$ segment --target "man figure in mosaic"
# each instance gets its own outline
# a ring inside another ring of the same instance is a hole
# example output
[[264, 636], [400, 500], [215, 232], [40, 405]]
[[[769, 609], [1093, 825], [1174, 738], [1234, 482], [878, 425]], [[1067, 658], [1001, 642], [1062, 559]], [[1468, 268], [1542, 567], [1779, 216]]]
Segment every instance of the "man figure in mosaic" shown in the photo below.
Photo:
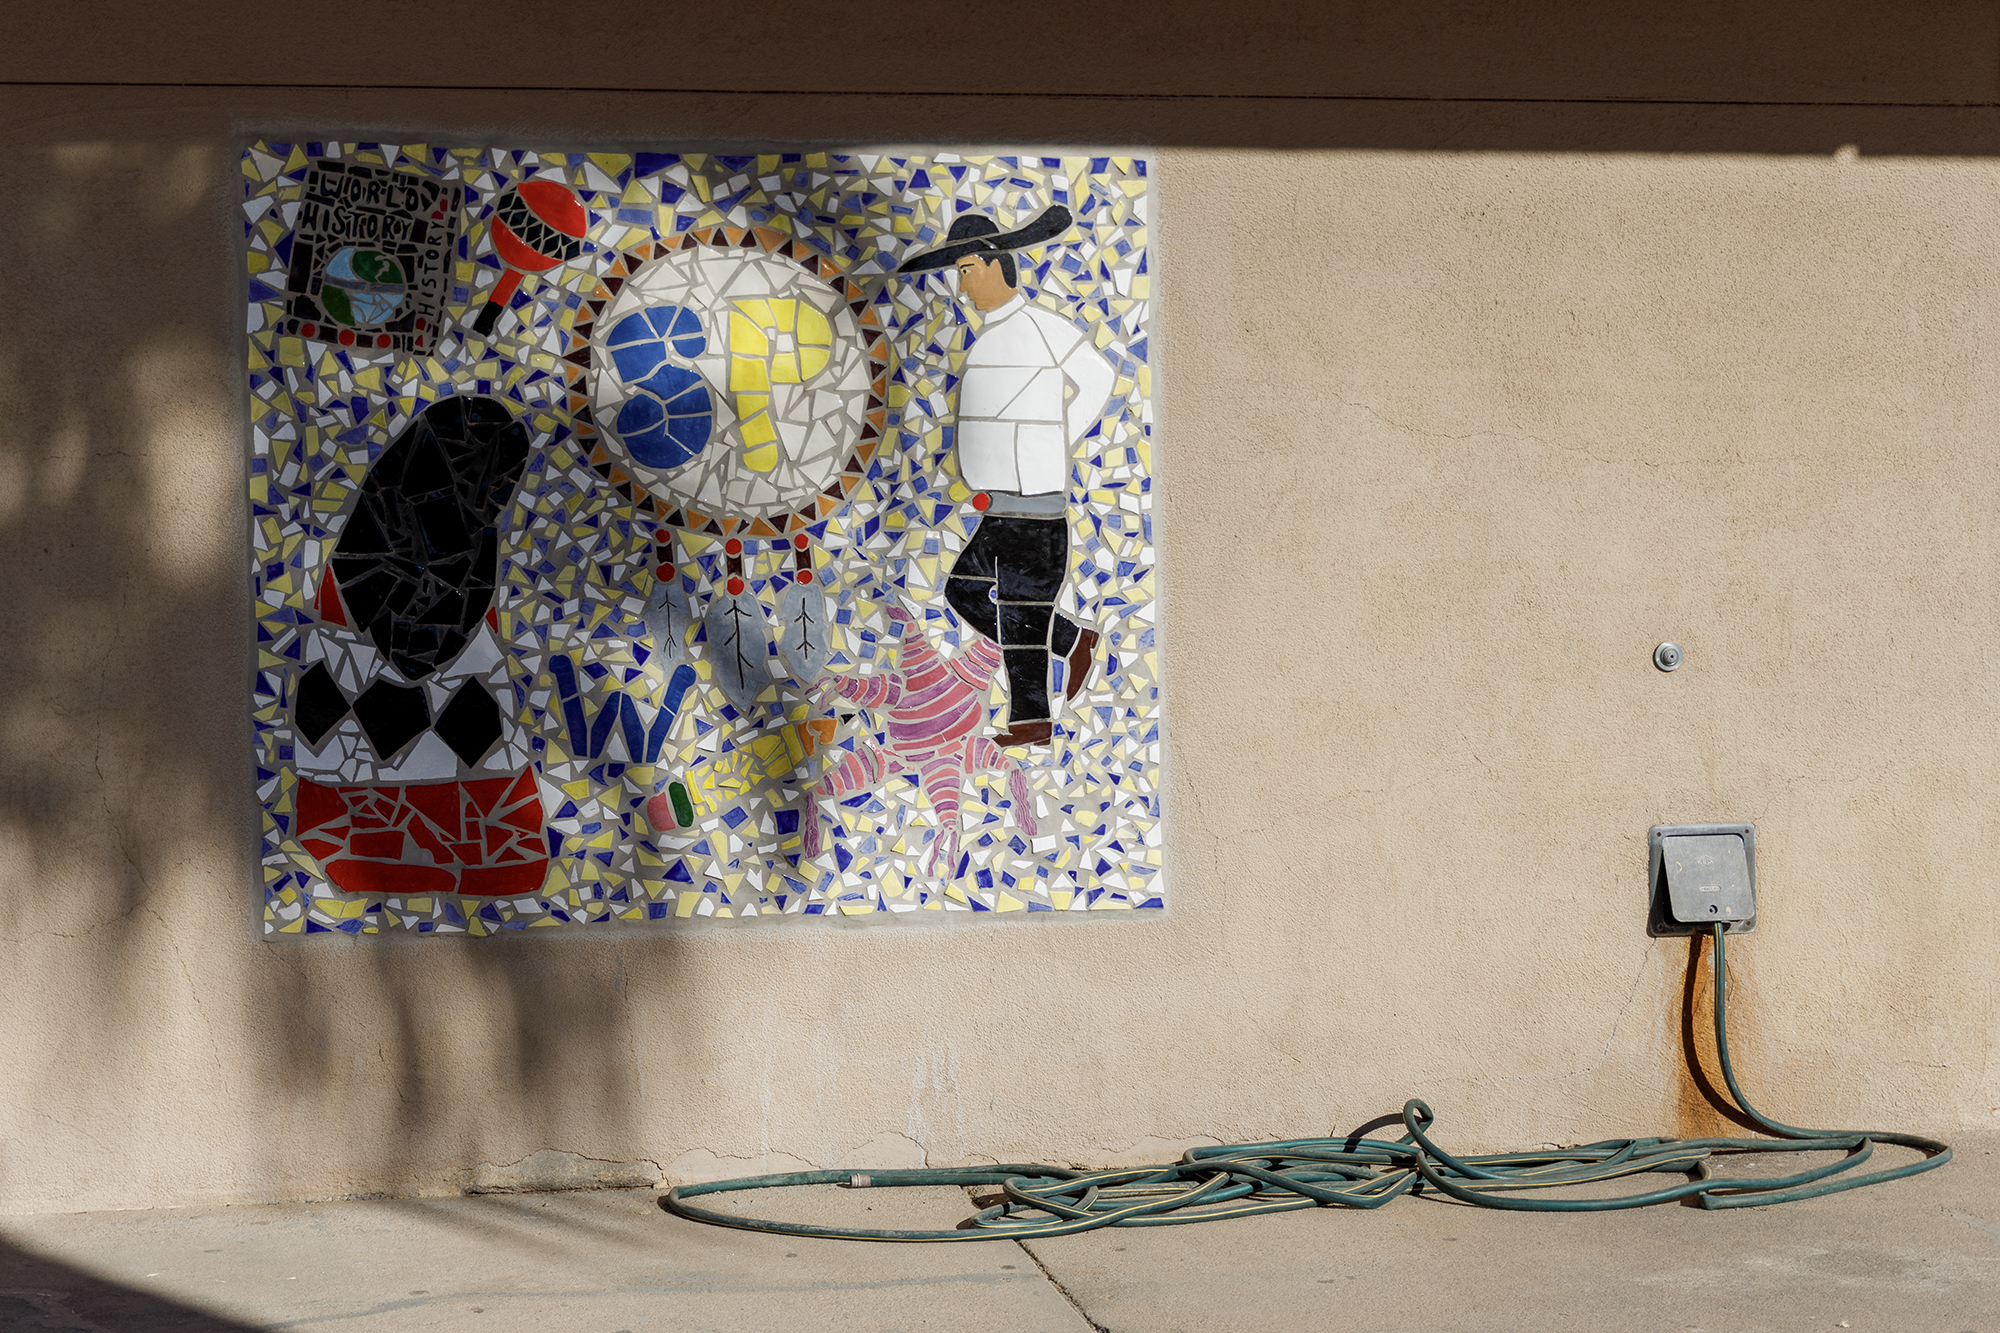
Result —
[[958, 385], [955, 439], [959, 470], [983, 518], [946, 580], [946, 600], [962, 620], [1001, 649], [1008, 682], [1008, 729], [994, 739], [1001, 746], [1043, 745], [1052, 738], [1051, 671], [1065, 700], [1075, 697], [1089, 669], [1099, 634], [1054, 611], [1068, 568], [1068, 482], [1072, 449], [1099, 420], [1115, 381], [1115, 370], [1069, 320], [1022, 297], [1014, 252], [1048, 242], [1070, 229], [1071, 214], [1058, 204], [1015, 231], [1002, 233], [991, 218], [973, 213], [956, 218], [940, 248], [907, 259], [897, 270], [905, 274], [952, 268], [959, 296], [985, 316]]

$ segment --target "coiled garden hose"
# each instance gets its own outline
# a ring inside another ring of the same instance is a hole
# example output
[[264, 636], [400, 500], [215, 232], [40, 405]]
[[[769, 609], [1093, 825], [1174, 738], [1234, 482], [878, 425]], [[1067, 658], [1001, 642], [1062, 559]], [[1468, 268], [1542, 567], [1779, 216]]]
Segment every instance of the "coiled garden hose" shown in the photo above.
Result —
[[[932, 1242], [1046, 1238], [1102, 1228], [1177, 1225], [1329, 1205], [1372, 1209], [1425, 1185], [1475, 1206], [1524, 1211], [1575, 1212], [1629, 1209], [1691, 1198], [1704, 1209], [1757, 1207], [1805, 1199], [1910, 1176], [1942, 1166], [1952, 1157], [1949, 1145], [1919, 1136], [1890, 1132], [1803, 1129], [1780, 1123], [1754, 1109], [1733, 1071], [1727, 1037], [1724, 926], [1713, 926], [1714, 1010], [1717, 1053], [1728, 1092], [1745, 1117], [1775, 1138], [1617, 1139], [1556, 1151], [1456, 1156], [1433, 1142], [1434, 1112], [1418, 1098], [1403, 1105], [1404, 1136], [1393, 1141], [1366, 1138], [1312, 1139], [1194, 1148], [1176, 1164], [1087, 1172], [1040, 1164], [1010, 1164], [979, 1168], [788, 1172], [676, 1187], [661, 1198], [662, 1208], [685, 1218], [726, 1227], [799, 1236], [879, 1241]], [[980, 1210], [954, 1231], [849, 1228], [737, 1217], [690, 1203], [703, 1195], [808, 1184], [864, 1184], [874, 1187], [999, 1185], [1006, 1201]], [[1787, 1175], [1755, 1178], [1715, 1177], [1708, 1163], [1718, 1153], [1843, 1151], [1842, 1159]], [[1649, 1172], [1692, 1175], [1693, 1180], [1659, 1189], [1600, 1198], [1538, 1198], [1526, 1191], [1591, 1184]], [[1849, 1174], [1869, 1161], [1877, 1142], [1918, 1149], [1925, 1158], [1892, 1168]]]

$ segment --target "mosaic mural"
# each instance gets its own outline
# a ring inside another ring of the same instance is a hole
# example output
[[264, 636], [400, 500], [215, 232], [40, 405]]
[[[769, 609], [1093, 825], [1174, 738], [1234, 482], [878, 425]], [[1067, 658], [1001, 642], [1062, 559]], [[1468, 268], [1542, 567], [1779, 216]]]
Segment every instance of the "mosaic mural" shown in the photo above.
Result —
[[1152, 189], [1142, 156], [944, 151], [572, 154], [369, 143], [255, 143], [244, 152], [252, 572], [257, 661], [251, 681], [267, 933], [473, 933], [619, 921], [1162, 909], [1150, 350]]

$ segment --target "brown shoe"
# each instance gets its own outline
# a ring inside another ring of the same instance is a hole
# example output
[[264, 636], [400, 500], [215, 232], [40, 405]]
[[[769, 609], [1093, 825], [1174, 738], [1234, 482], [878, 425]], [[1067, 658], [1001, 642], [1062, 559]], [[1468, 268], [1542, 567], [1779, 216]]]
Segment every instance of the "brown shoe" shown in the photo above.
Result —
[[1007, 731], [993, 737], [994, 743], [1003, 748], [1009, 748], [1048, 744], [1052, 738], [1053, 724], [1048, 720], [1022, 722], [1013, 726]]
[[1065, 701], [1072, 700], [1081, 689], [1092, 664], [1094, 650], [1100, 639], [1099, 633], [1091, 629], [1080, 629], [1077, 639], [1066, 659], [1065, 684]]

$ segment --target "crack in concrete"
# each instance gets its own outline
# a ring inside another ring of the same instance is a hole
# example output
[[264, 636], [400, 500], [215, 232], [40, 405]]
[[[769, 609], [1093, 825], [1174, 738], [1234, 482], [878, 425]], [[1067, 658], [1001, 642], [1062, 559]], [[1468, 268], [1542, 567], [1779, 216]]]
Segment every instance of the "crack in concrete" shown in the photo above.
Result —
[[[1194, 831], [1207, 837], [1212, 861], [1219, 849], [1223, 834], [1212, 827], [1207, 816], [1200, 783], [1191, 777], [1185, 782], [1185, 787], [1192, 801], [1195, 813]], [[1224, 877], [1222, 886], [1225, 904], [1227, 899], [1227, 877]], [[1170, 752], [1178, 753], [1178, 747], [1170, 746]], [[1179, 767], [1178, 761], [1174, 761], [1175, 767]]]
[[514, 1162], [501, 1164], [482, 1162], [469, 1172], [461, 1188], [466, 1195], [523, 1194], [544, 1194], [611, 1189], [655, 1189], [663, 1184], [666, 1176], [660, 1164], [648, 1158], [621, 1160], [598, 1158], [567, 1149], [543, 1147]]
[[1080, 1319], [1095, 1333], [1111, 1333], [1110, 1328], [1092, 1318], [1079, 1300], [1052, 1272], [1024, 1239], [1016, 1238], [1015, 1243], [1030, 1259], [1048, 1282], [1075, 1311]]
[[[91, 708], [73, 714], [59, 708], [53, 710], [59, 716], [80, 716], [85, 712], [90, 714], [95, 728], [91, 763], [100, 793], [100, 807], [112, 845], [116, 847], [138, 891], [132, 902], [119, 912], [98, 919], [80, 929], [68, 931], [52, 928], [30, 931], [23, 935], [0, 937], [0, 943], [16, 945], [43, 938], [73, 941], [84, 939], [107, 926], [121, 922], [147, 907], [154, 893], [145, 872], [127, 842], [128, 829], [111, 808], [110, 795], [114, 785], [105, 776], [102, 757], [105, 743], [104, 717], [108, 707], [101, 701], [108, 697], [110, 669], [119, 645], [115, 633], [99, 661], [97, 699]], [[121, 593], [118, 612], [113, 616], [113, 624], [122, 624], [130, 599], [129, 588]]]
[[1659, 941], [1649, 940], [1643, 952], [1639, 967], [1626, 999], [1614, 1019], [1611, 1031], [1591, 1062], [1581, 1068], [1561, 1073], [1512, 1075], [1486, 1079], [1446, 1079], [1440, 1081], [1465, 1083], [1472, 1087], [1487, 1087], [1512, 1082], [1562, 1081], [1596, 1072], [1609, 1056], [1624, 1018], [1639, 995], [1647, 971]]
[[228, 1065], [221, 1053], [214, 1026], [200, 997], [199, 986], [190, 970], [176, 933], [157, 909], [147, 906], [145, 910], [158, 922], [189, 992], [190, 1000], [207, 1036], [218, 1075], [223, 1080], [224, 1091], [228, 1091]]
[[52, 928], [35, 930], [19, 936], [0, 936], [0, 944], [17, 945], [44, 938], [51, 938], [69, 941], [81, 940], [108, 926], [115, 925], [136, 913], [149, 908], [150, 894], [140, 897], [123, 910], [92, 922], [80, 930], [66, 931]]

